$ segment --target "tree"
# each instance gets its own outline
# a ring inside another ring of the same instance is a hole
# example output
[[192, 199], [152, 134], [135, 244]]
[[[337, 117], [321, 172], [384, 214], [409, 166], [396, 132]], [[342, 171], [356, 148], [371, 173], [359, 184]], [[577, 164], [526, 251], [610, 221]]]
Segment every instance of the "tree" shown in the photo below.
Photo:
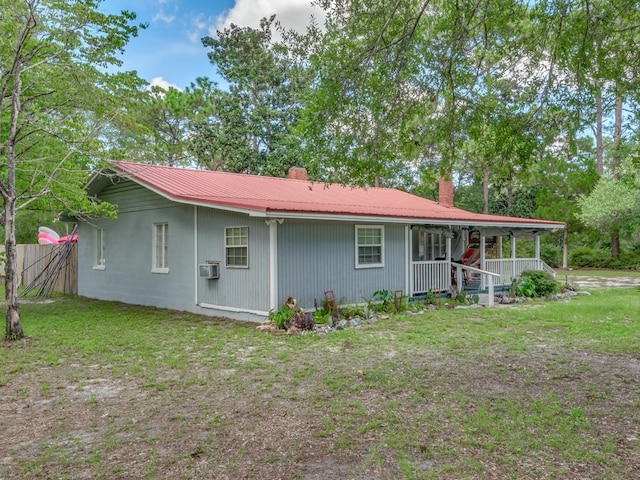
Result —
[[582, 196], [579, 201], [580, 210], [579, 217], [586, 224], [597, 229], [601, 232], [606, 234], [625, 228], [636, 232], [640, 226], [637, 219], [640, 214], [640, 158], [637, 153], [633, 156], [626, 157], [621, 163], [617, 179], [608, 174], [601, 177], [592, 192], [588, 195]]
[[[541, 7], [554, 14], [561, 13], [564, 27], [558, 37], [558, 56], [565, 75], [565, 82], [574, 86], [569, 96], [569, 102], [576, 119], [576, 131], [592, 128], [596, 143], [596, 169], [599, 175], [607, 177], [601, 184], [609, 191], [611, 182], [618, 181], [620, 167], [625, 144], [638, 127], [623, 117], [623, 107], [625, 103], [636, 103], [640, 89], [638, 78], [640, 63], [635, 53], [638, 33], [640, 29], [640, 10], [636, 0], [596, 0], [591, 2], [540, 2]], [[619, 252], [619, 236], [614, 226], [608, 232], [611, 236], [611, 255], [616, 258]], [[606, 145], [609, 137], [611, 146]]]
[[206, 37], [202, 39], [204, 46], [211, 49], [208, 55], [211, 62], [228, 84], [228, 91], [217, 90], [213, 102], [212, 116], [196, 124], [190, 148], [201, 164], [213, 168], [236, 172], [266, 174], [280, 176], [284, 175], [290, 166], [299, 161], [289, 140], [290, 128], [297, 118], [302, 96], [309, 84], [303, 60], [283, 42], [274, 42], [272, 38], [275, 16], [261, 20], [259, 29], [239, 27], [235, 25], [217, 32], [217, 37]]
[[299, 126], [301, 142], [306, 146], [306, 161], [317, 163], [318, 170], [333, 172], [340, 181], [373, 184], [374, 178], [384, 178], [388, 184], [403, 176], [410, 181], [422, 175], [422, 170], [435, 166], [440, 173], [447, 175], [460, 168], [473, 169], [478, 177], [490, 172], [499, 179], [511, 179], [532, 162], [549, 139], [553, 124], [542, 107], [548, 100], [550, 90], [548, 53], [539, 45], [537, 35], [543, 28], [530, 20], [528, 3], [515, 0], [464, 2], [396, 0], [390, 3], [376, 0], [326, 0], [321, 3], [327, 11], [326, 35], [310, 57], [314, 59], [315, 87]]
[[210, 118], [219, 92], [214, 84], [208, 78], [199, 78], [183, 91], [172, 87], [166, 89], [156, 86], [137, 92], [134, 101], [128, 101], [121, 114], [105, 127], [103, 134], [111, 151], [111, 158], [123, 158], [144, 163], [175, 165], [197, 165], [198, 161], [190, 151], [191, 142], [197, 126]]
[[24, 337], [18, 303], [18, 273], [16, 269], [16, 211], [40, 204], [53, 210], [114, 213], [112, 206], [96, 204], [87, 199], [83, 188], [90, 168], [97, 166], [101, 149], [97, 136], [105, 119], [118, 113], [114, 100], [126, 98], [140, 83], [134, 74], [106, 72], [111, 67], [119, 65], [117, 55], [124, 47], [131, 36], [137, 34], [138, 27], [131, 24], [136, 15], [126, 11], [118, 15], [103, 14], [98, 10], [99, 0], [71, 0], [64, 2], [49, 0], [0, 0], [0, 135], [0, 194], [3, 204], [0, 223], [4, 228], [6, 253], [5, 270], [6, 326], [5, 339], [18, 339]]

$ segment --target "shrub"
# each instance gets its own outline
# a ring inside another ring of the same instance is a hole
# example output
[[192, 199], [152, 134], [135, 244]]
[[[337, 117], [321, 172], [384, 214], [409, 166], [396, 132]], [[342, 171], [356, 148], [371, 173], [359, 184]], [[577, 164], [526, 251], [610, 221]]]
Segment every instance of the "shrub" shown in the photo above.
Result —
[[559, 284], [551, 274], [545, 271], [524, 271], [521, 276], [521, 285], [526, 285], [530, 288], [533, 288], [533, 295], [524, 295], [527, 296], [546, 296], [551, 295], [560, 291], [560, 287]]
[[610, 264], [610, 268], [623, 269], [640, 269], [640, 252], [633, 250], [630, 251], [622, 251], [617, 258], [611, 259]]
[[550, 266], [554, 268], [560, 267], [562, 263], [562, 251], [560, 247], [554, 245], [548, 244], [542, 244], [541, 246], [540, 253], [541, 259]]
[[606, 268], [610, 266], [612, 260], [609, 253], [603, 250], [586, 247], [578, 247], [571, 250], [569, 261], [571, 266], [576, 267]]

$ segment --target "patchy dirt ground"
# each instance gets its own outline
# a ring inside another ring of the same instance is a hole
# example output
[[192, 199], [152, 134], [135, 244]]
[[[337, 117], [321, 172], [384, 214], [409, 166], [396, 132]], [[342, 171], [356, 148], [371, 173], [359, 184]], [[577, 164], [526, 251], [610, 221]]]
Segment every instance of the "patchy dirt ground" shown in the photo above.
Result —
[[[66, 385], [69, 374], [63, 366], [30, 373], [19, 383], [2, 387], [0, 478], [130, 479], [134, 478], [362, 480], [387, 480], [403, 478], [564, 479], [633, 478], [632, 472], [640, 472], [640, 419], [637, 402], [640, 359], [579, 354], [573, 356], [541, 346], [528, 354], [501, 352], [492, 357], [444, 358], [432, 354], [414, 355], [410, 367], [400, 358], [395, 374], [408, 374], [402, 370], [411, 368], [418, 391], [371, 388], [357, 375], [348, 377], [350, 396], [328, 400], [330, 393], [321, 378], [311, 378], [293, 387], [264, 386], [259, 376], [243, 379], [255, 386], [236, 395], [226, 386], [217, 389], [213, 378], [204, 385], [191, 384], [154, 389], [108, 375], [108, 367], [78, 373], [84, 379]], [[528, 420], [531, 438], [509, 438], [490, 446], [494, 429], [506, 436], [510, 427], [520, 431]], [[549, 409], [539, 421], [529, 420], [528, 406]], [[558, 423], [580, 439], [580, 445], [569, 445]], [[45, 396], [41, 393], [43, 374], [53, 390]], [[540, 448], [536, 435], [549, 437], [547, 447]], [[451, 466], [432, 477], [432, 470], [445, 464]], [[504, 432], [499, 424], [513, 422]], [[496, 405], [498, 414], [487, 414]], [[370, 421], [362, 421], [363, 410]], [[333, 402], [347, 404], [333, 408]]]
[[[158, 372], [135, 371], [135, 366], [101, 361], [98, 353], [94, 363], [77, 363], [54, 357], [17, 373], [6, 361], [8, 349], [24, 349], [25, 356], [38, 339], [0, 348], [0, 480], [35, 479], [298, 479], [310, 480], [473, 479], [633, 479], [640, 473], [640, 346], [637, 354], [613, 355], [587, 353], [548, 338], [533, 339], [524, 350], [494, 346], [485, 351], [443, 354], [438, 348], [407, 347], [396, 339], [411, 335], [411, 324], [399, 324], [393, 328], [372, 330], [384, 338], [370, 345], [356, 337], [337, 342], [309, 342], [302, 356], [290, 357], [286, 341], [269, 356], [260, 356], [260, 347], [226, 344], [216, 351], [222, 365], [201, 351], [188, 352], [185, 363], [166, 357], [166, 368]], [[592, 288], [592, 281], [602, 286], [640, 286], [640, 279], [577, 277], [569, 280], [581, 288]], [[480, 325], [486, 321], [479, 317], [471, 320]]]
[[605, 288], [628, 287], [640, 286], [640, 277], [620, 276], [599, 276], [595, 271], [593, 275], [573, 275], [571, 270], [558, 272], [557, 280], [564, 281], [568, 280], [570, 284], [577, 286], [582, 289], [592, 289], [604, 287]]

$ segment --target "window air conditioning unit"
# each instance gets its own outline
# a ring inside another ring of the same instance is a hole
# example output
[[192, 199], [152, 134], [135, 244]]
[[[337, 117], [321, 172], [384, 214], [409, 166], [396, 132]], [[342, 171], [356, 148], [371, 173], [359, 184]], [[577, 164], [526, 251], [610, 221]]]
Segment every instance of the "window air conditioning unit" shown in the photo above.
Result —
[[220, 275], [220, 262], [209, 262], [206, 264], [199, 264], [199, 277], [209, 279], [218, 279]]

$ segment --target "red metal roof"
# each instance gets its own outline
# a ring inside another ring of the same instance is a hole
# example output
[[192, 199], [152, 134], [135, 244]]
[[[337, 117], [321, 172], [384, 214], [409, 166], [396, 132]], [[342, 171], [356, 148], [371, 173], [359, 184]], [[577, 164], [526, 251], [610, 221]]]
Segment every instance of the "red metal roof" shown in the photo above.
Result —
[[370, 217], [392, 219], [405, 219], [409, 222], [421, 222], [432, 220], [441, 223], [447, 220], [456, 223], [466, 222], [472, 225], [495, 224], [507, 225], [522, 224], [547, 228], [563, 228], [563, 223], [533, 219], [477, 214], [453, 207], [445, 207], [436, 202], [395, 189], [353, 187], [336, 184], [327, 184], [301, 180], [171, 167], [125, 162], [113, 162], [115, 170], [130, 179], [176, 201], [192, 204], [215, 206], [265, 214], [271, 216], [278, 214], [297, 214], [311, 218], [321, 216]]

